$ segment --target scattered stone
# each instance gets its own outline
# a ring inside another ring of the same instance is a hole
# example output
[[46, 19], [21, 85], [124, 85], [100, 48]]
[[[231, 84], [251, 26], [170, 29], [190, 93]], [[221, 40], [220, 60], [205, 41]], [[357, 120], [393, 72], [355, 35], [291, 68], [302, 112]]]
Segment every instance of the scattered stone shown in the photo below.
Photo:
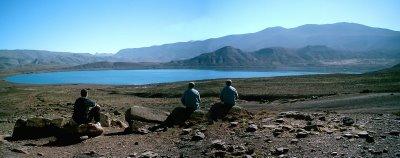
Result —
[[393, 130], [389, 132], [390, 135], [399, 136], [400, 135], [400, 131]]
[[344, 135], [343, 133], [343, 137], [350, 138], [348, 139], [353, 138], [353, 134], [349, 133], [345, 133]]
[[361, 138], [365, 138], [369, 137], [369, 135], [367, 131], [361, 131], [356, 134]]
[[331, 152], [332, 157], [333, 156], [337, 156], [339, 154], [336, 152]]
[[147, 151], [143, 153], [138, 157], [141, 158], [155, 158], [159, 156], [158, 153], [156, 153], [151, 151]]
[[246, 155], [248, 154], [245, 155], [241, 158], [252, 158], [252, 156], [250, 155]]
[[297, 144], [299, 140], [297, 139], [291, 139], [291, 144]]
[[204, 133], [200, 132], [201, 131], [196, 131], [192, 137], [192, 139], [190, 140], [195, 141], [199, 141], [204, 139], [205, 137]]
[[224, 142], [221, 140], [213, 140], [211, 143], [211, 147], [217, 150], [221, 150], [225, 151], [226, 149], [225, 142]]
[[111, 126], [126, 129], [124, 128], [128, 128], [128, 125], [123, 122], [119, 120], [114, 119], [112, 120], [111, 121]]
[[369, 135], [366, 137], [366, 141], [369, 143], [373, 143], [375, 141], [373, 136]]
[[221, 158], [225, 157], [226, 153], [225, 151], [217, 150], [215, 151], [213, 151], [214, 158], [215, 157], [221, 157]]
[[275, 122], [280, 123], [284, 123], [284, 119], [283, 118], [279, 118], [275, 120]]
[[237, 122], [230, 122], [230, 127], [237, 127], [239, 123]]
[[190, 133], [192, 130], [191, 128], [185, 128], [187, 129], [182, 129], [182, 135], [186, 135]]
[[273, 129], [278, 127], [275, 125], [262, 125], [262, 128], [265, 129]]
[[30, 154], [24, 149], [18, 148], [14, 148], [10, 150], [13, 152], [25, 154]]
[[42, 153], [37, 153], [38, 156], [44, 156], [44, 154]]
[[304, 120], [309, 121], [313, 120], [313, 117], [311, 115], [304, 113], [303, 113], [296, 111], [290, 111], [286, 112], [283, 112], [278, 115], [288, 118], [293, 118], [299, 120]]
[[296, 138], [306, 138], [308, 135], [308, 133], [304, 132], [299, 132], [297, 133], [296, 134]]
[[293, 129], [293, 126], [287, 125], [283, 125], [282, 128], [283, 130], [290, 131]]
[[275, 128], [275, 130], [274, 128], [272, 132], [275, 137], [279, 135], [284, 132], [282, 128]]
[[326, 121], [326, 117], [324, 116], [320, 116], [318, 119], [321, 121]]
[[263, 118], [261, 122], [264, 123], [268, 122], [272, 120], [272, 118], [264, 118], [264, 120]]
[[288, 148], [280, 147], [278, 148], [276, 148], [274, 152], [271, 154], [276, 155], [280, 155], [285, 154], [290, 150]]
[[253, 124], [251, 124], [251, 126], [250, 124], [246, 130], [248, 132], [254, 132], [258, 129], [257, 125]]
[[112, 113], [117, 116], [120, 115], [122, 115], [120, 114], [122, 113], [117, 110], [116, 110]]
[[350, 126], [354, 124], [354, 120], [350, 117], [343, 117], [342, 120], [343, 125], [348, 126]]

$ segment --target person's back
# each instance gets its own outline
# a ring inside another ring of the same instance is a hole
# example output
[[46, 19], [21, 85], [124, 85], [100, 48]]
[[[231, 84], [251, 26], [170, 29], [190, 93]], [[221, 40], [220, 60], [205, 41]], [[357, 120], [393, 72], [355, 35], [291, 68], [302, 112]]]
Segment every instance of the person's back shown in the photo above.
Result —
[[81, 97], [76, 100], [74, 106], [73, 116], [72, 117], [74, 121], [78, 124], [85, 124], [91, 122], [92, 119], [96, 120], [95, 121], [95, 122], [99, 122], [100, 121], [99, 116], [100, 118], [100, 108], [95, 102], [91, 100], [86, 98], [87, 96], [87, 92], [86, 90], [82, 90], [81, 93]]
[[238, 94], [236, 89], [232, 86], [231, 85], [232, 82], [229, 79], [226, 83], [226, 85], [222, 90], [220, 96], [221, 101], [225, 104], [228, 105], [234, 106], [236, 101], [238, 98]]
[[181, 99], [182, 104], [187, 108], [190, 108], [195, 110], [199, 108], [200, 104], [201, 101], [199, 92], [195, 89], [194, 90], [194, 86], [185, 91]]
[[84, 97], [80, 97], [75, 101], [73, 115], [73, 119], [77, 124], [81, 124], [88, 123], [87, 121], [89, 116], [89, 112], [90, 108], [95, 106], [95, 102], [94, 102], [91, 100]]

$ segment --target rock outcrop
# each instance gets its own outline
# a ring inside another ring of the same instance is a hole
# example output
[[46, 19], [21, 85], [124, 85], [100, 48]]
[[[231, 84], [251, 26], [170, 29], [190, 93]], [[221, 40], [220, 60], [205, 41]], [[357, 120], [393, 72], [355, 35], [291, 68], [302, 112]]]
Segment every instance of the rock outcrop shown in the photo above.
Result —
[[161, 110], [155, 109], [139, 106], [132, 106], [132, 107], [128, 109], [125, 113], [125, 120], [129, 123], [136, 120], [137, 121], [147, 122], [152, 123], [161, 123], [168, 117], [169, 113]]
[[46, 137], [55, 136], [59, 134], [60, 134], [61, 129], [65, 123], [65, 119], [63, 118], [54, 118], [54, 119], [39, 117], [31, 117], [33, 118], [23, 119], [18, 119], [15, 124], [12, 136], [13, 139], [33, 139]]

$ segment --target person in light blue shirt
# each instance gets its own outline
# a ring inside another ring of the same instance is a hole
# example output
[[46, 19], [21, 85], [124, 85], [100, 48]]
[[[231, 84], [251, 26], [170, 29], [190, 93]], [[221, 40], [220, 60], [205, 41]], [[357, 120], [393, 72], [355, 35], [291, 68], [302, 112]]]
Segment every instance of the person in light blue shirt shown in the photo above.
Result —
[[232, 85], [232, 81], [230, 80], [228, 80], [225, 82], [226, 86], [221, 90], [220, 97], [221, 102], [216, 104], [212, 105], [209, 111], [209, 115], [208, 118], [209, 124], [211, 124], [218, 119], [225, 117], [231, 109], [235, 104], [239, 96], [237, 91]]
[[232, 82], [231, 80], [227, 80], [226, 82], [226, 86], [221, 90], [220, 97], [221, 102], [223, 102], [225, 106], [229, 107], [233, 107], [235, 105], [236, 101], [238, 98], [238, 93], [236, 89], [232, 86]]
[[198, 109], [199, 109], [201, 100], [199, 92], [195, 89], [194, 90], [195, 84], [194, 82], [190, 82], [188, 85], [188, 89], [184, 92], [182, 97], [181, 100], [182, 104], [190, 111], [194, 111]]

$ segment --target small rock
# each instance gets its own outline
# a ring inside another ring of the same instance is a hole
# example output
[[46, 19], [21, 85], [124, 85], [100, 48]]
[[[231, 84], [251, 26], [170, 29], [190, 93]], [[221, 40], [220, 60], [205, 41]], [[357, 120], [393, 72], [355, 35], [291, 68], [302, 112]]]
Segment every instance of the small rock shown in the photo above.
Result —
[[42, 153], [37, 153], [38, 156], [44, 156], [44, 154]]
[[113, 114], [119, 116], [117, 115], [122, 115], [120, 114], [122, 113], [117, 110], [116, 109], [113, 113]]
[[265, 128], [268, 129], [273, 129], [278, 127], [275, 125], [262, 125], [262, 128], [265, 129]]
[[348, 139], [353, 138], [353, 134], [349, 133], [345, 133], [344, 135], [343, 133], [343, 137], [350, 138]]
[[213, 140], [211, 143], [212, 148], [216, 149], [217, 150], [221, 150], [225, 151], [226, 149], [225, 142], [224, 142], [221, 140]]
[[237, 127], [239, 123], [237, 122], [230, 122], [230, 127]]
[[159, 156], [158, 153], [156, 153], [151, 151], [147, 151], [143, 153], [138, 157], [141, 158], [155, 158]]
[[354, 124], [354, 120], [350, 117], [343, 117], [342, 120], [343, 125], [348, 126], [350, 126]]
[[334, 156], [338, 155], [338, 153], [336, 152], [331, 152], [331, 155]]
[[361, 131], [356, 134], [361, 138], [367, 138], [369, 135], [367, 131]]
[[304, 132], [299, 132], [297, 133], [296, 134], [296, 138], [306, 138], [308, 135], [308, 133]]
[[217, 157], [223, 157], [221, 158], [225, 157], [226, 153], [225, 151], [217, 150], [215, 151], [213, 151], [214, 156]]
[[393, 130], [389, 132], [390, 135], [399, 136], [400, 132], [400, 131]]
[[15, 148], [11, 149], [12, 152], [15, 152], [25, 154], [29, 154], [25, 149]]
[[366, 141], [369, 143], [373, 143], [374, 141], [374, 137], [370, 135], [369, 134], [366, 138]]
[[291, 139], [291, 144], [297, 144], [299, 140], [297, 139]]
[[201, 131], [196, 131], [193, 136], [192, 139], [194, 141], [199, 141], [204, 139], [205, 137], [204, 133], [200, 132]]
[[320, 116], [318, 119], [321, 121], [326, 121], [326, 117], [324, 116]]
[[279, 118], [275, 120], [275, 122], [280, 123], [284, 123], [284, 119], [283, 118]]
[[276, 148], [273, 154], [274, 155], [280, 155], [285, 154], [290, 150], [288, 148], [280, 147], [278, 148]]
[[124, 128], [122, 129], [128, 128], [128, 125], [123, 122], [122, 121], [113, 119], [112, 121], [111, 119], [111, 126], [115, 127]]
[[253, 124], [251, 124], [251, 126], [250, 124], [246, 130], [248, 132], [254, 132], [258, 129], [257, 125]]
[[182, 135], [186, 135], [190, 133], [192, 130], [191, 128], [185, 128], [187, 129], [182, 129]]
[[252, 158], [252, 156], [250, 155], [246, 155], [248, 154], [245, 155], [241, 158]]

